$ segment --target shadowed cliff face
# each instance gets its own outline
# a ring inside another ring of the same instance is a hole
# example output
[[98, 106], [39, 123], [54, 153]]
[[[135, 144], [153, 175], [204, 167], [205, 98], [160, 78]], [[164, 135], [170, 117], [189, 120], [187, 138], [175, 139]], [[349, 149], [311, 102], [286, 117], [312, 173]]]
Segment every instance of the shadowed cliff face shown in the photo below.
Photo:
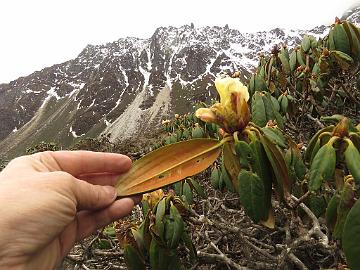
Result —
[[[308, 31], [293, 31], [276, 28], [268, 32], [244, 33], [226, 27], [210, 27], [196, 28], [192, 25], [186, 25], [179, 28], [171, 27], [159, 27], [150, 39], [126, 38], [103, 45], [89, 45], [74, 59], [36, 72], [26, 77], [22, 77], [7, 84], [0, 84], [0, 147], [3, 155], [13, 156], [22, 152], [28, 147], [42, 140], [57, 142], [67, 147], [80, 136], [96, 136], [102, 133], [111, 133], [112, 140], [130, 137], [135, 134], [147, 132], [154, 126], [158, 125], [160, 119], [167, 117], [175, 112], [182, 113], [192, 110], [192, 105], [198, 101], [207, 101], [216, 96], [213, 80], [220, 73], [230, 73], [240, 70], [244, 79], [248, 78], [250, 71], [256, 67], [259, 53], [268, 52], [276, 44], [284, 43], [291, 47], [297, 45], [305, 33], [320, 37], [327, 31], [327, 27], [321, 26]], [[345, 14], [343, 19], [348, 18], [357, 23], [360, 18], [360, 9], [353, 9]]]

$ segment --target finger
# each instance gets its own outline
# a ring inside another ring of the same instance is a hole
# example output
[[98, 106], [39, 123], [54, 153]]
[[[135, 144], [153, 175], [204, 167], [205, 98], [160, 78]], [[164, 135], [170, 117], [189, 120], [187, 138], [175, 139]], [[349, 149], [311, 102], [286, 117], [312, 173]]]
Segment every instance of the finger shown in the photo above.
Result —
[[116, 201], [108, 207], [104, 209], [95, 212], [91, 212], [85, 211], [78, 214], [78, 219], [77, 235], [76, 242], [90, 235], [96, 231], [96, 230], [105, 226], [130, 214], [134, 206], [137, 202], [138, 198], [135, 199], [131, 198], [124, 198]]
[[78, 178], [92, 184], [101, 185], [106, 185], [113, 186], [116, 184], [118, 177], [119, 179], [119, 174], [101, 173], [97, 174], [85, 174], [78, 176]]
[[114, 187], [110, 186], [93, 185], [82, 180], [76, 179], [72, 182], [71, 187], [73, 195], [76, 201], [78, 210], [95, 210], [103, 208], [111, 204], [115, 200], [116, 196], [116, 191]]
[[111, 173], [117, 173], [119, 174], [127, 171], [131, 166], [131, 162], [130, 158], [126, 156], [121, 154], [109, 153], [86, 151], [58, 151], [54, 152], [48, 151], [35, 154], [33, 156], [38, 159], [44, 164], [51, 170], [56, 171], [64, 171], [76, 176], [83, 174], [98, 173], [102, 173], [106, 172]]

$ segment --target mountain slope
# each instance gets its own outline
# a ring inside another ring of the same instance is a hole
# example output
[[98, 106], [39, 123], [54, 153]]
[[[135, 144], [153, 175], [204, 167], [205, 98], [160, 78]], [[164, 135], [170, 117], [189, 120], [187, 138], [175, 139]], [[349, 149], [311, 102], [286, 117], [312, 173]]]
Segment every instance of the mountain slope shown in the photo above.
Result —
[[[195, 101], [208, 101], [217, 95], [212, 81], [220, 73], [230, 73], [240, 70], [244, 79], [248, 77], [251, 70], [257, 65], [258, 55], [268, 51], [276, 44], [283, 43], [291, 47], [299, 43], [305, 32], [320, 38], [328, 28], [322, 25], [309, 31], [276, 29], [267, 32], [243, 33], [228, 27], [210, 27], [196, 28], [192, 25], [185, 25], [179, 28], [171, 27], [159, 27], [150, 39], [125, 38], [103, 45], [89, 45], [74, 59], [42, 70], [0, 86], [0, 146], [3, 155], [11, 157], [21, 153], [25, 148], [42, 140], [57, 142], [69, 147], [77, 138], [84, 136], [96, 136], [102, 133], [111, 133], [112, 140], [130, 137], [135, 134], [148, 132], [151, 127], [158, 124], [160, 120], [175, 112], [182, 113], [190, 110]], [[343, 15], [358, 23], [360, 10], [354, 9]]]

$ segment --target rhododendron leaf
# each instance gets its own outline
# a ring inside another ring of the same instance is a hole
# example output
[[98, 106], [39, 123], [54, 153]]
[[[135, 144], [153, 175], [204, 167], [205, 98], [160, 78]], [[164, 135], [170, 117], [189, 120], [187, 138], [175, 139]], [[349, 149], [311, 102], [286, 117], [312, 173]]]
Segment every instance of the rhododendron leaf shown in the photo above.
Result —
[[195, 139], [176, 143], [162, 147], [146, 155], [133, 163], [132, 168], [126, 173], [120, 176], [115, 187], [116, 187], [118, 196], [126, 196], [148, 192], [172, 184], [185, 178], [196, 174], [204, 170], [212, 164], [217, 158], [221, 152], [221, 147], [224, 142], [212, 139], [203, 138], [201, 139]]

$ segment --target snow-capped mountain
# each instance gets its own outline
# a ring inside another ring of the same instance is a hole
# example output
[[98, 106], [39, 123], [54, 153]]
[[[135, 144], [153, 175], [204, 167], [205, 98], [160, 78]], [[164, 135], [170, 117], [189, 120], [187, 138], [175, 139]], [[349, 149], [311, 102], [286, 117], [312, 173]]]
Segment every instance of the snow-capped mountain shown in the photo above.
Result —
[[[259, 53], [268, 53], [275, 44], [286, 44], [291, 47], [299, 43], [305, 33], [321, 38], [327, 30], [327, 26], [320, 26], [308, 31], [302, 30], [286, 30], [277, 28], [267, 32], [244, 33], [226, 26], [197, 28], [192, 24], [179, 27], [159, 27], [150, 39], [125, 38], [103, 45], [89, 45], [74, 59], [36, 72], [26, 77], [22, 77], [7, 84], [0, 84], [0, 147], [2, 153], [11, 156], [18, 154], [21, 150], [42, 140], [58, 142], [65, 146], [70, 145], [77, 138], [83, 136], [96, 136], [103, 133], [111, 134], [111, 140], [127, 138], [135, 134], [147, 132], [153, 126], [158, 124], [160, 119], [166, 118], [173, 113], [181, 113], [191, 110], [195, 101], [206, 101], [217, 95], [212, 81], [220, 73], [230, 73], [239, 70], [244, 78], [248, 78], [251, 71], [257, 66]], [[354, 9], [343, 15], [353, 21], [360, 22], [360, 9]]]

